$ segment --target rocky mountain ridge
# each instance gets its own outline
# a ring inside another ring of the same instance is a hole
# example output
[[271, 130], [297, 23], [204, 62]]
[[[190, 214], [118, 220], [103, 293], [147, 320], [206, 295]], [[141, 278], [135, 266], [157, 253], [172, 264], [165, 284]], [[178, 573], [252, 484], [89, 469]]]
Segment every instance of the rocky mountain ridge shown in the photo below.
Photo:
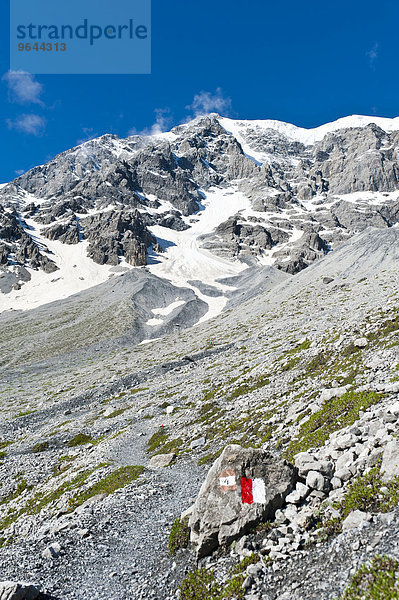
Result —
[[[399, 222], [398, 127], [395, 119], [352, 117], [313, 130], [301, 130], [287, 124], [264, 121], [236, 121], [209, 114], [158, 136], [132, 136], [123, 140], [109, 134], [85, 143], [56, 157], [46, 165], [36, 167], [0, 189], [0, 203], [5, 219], [17, 219], [11, 239], [5, 225], [1, 233], [2, 309], [22, 307], [20, 287], [34, 299], [35, 282], [44, 280], [37, 269], [58, 269], [57, 286], [53, 285], [54, 276], [45, 278], [49, 298], [58, 299], [106, 280], [112, 273], [108, 267], [146, 266], [152, 273], [168, 279], [172, 284], [189, 286], [204, 302], [208, 301], [190, 281], [199, 279], [225, 293], [218, 281], [223, 259], [228, 276], [257, 265], [268, 265], [294, 275], [368, 226], [388, 228]], [[89, 270], [92, 261], [100, 266], [94, 278], [66, 275], [62, 267], [70, 260], [67, 245], [80, 248]], [[200, 260], [208, 257], [209, 271], [201, 275]], [[186, 268], [182, 271], [180, 252], [185, 254]], [[209, 304], [209, 317], [217, 313]], [[194, 248], [186, 248], [189, 237]], [[39, 298], [31, 306], [43, 302]]]

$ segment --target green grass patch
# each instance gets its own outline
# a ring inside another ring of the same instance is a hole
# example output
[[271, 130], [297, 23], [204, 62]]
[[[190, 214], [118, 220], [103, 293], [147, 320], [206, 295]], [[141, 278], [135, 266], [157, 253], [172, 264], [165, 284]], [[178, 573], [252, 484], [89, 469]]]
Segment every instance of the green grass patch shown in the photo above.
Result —
[[399, 476], [387, 482], [383, 481], [380, 469], [380, 463], [367, 473], [358, 477], [349, 485], [345, 495], [339, 502], [333, 503], [333, 507], [339, 511], [340, 515], [332, 519], [325, 519], [322, 517], [317, 527], [321, 529], [321, 537], [325, 539], [342, 531], [342, 524], [345, 519], [352, 511], [359, 510], [364, 512], [379, 513], [384, 513], [393, 509], [399, 502]]
[[293, 369], [298, 365], [300, 361], [300, 357], [293, 357], [285, 364], [281, 367], [281, 371], [284, 372], [285, 372], [289, 371]]
[[37, 411], [33, 410], [27, 410], [25, 411], [21, 411], [15, 415], [14, 414], [14, 418], [17, 418], [27, 416]]
[[174, 452], [175, 452], [177, 455], [179, 450], [183, 444], [183, 439], [182, 438], [178, 438], [171, 440], [167, 441], [158, 448], [154, 453], [154, 455], [161, 454], [166, 454]]
[[166, 444], [168, 438], [168, 434], [165, 427], [160, 427], [158, 431], [153, 434], [150, 438], [147, 445], [147, 451], [150, 453], [154, 453], [162, 446]]
[[2, 450], [6, 448], [10, 445], [14, 443], [15, 442], [9, 441], [1, 441], [0, 444], [0, 450]]
[[380, 464], [371, 469], [368, 473], [358, 477], [348, 486], [347, 492], [342, 500], [334, 505], [341, 513], [343, 520], [353, 511], [358, 510], [375, 513], [388, 512], [399, 503], [399, 476], [388, 482], [384, 482], [380, 470]]
[[183, 519], [177, 518], [174, 522], [170, 531], [168, 545], [169, 553], [171, 556], [175, 555], [178, 550], [183, 548], [187, 548], [189, 544], [190, 538], [190, 530], [188, 526], [188, 517]]
[[227, 401], [230, 401], [243, 395], [245, 395], [257, 390], [269, 384], [271, 380], [266, 376], [260, 376], [256, 378], [243, 383], [234, 389], [234, 391], [227, 397]]
[[7, 496], [0, 499], [0, 505], [8, 504], [11, 501], [17, 498], [26, 490], [31, 490], [33, 486], [29, 485], [28, 484], [26, 479], [20, 479], [20, 480], [17, 485], [15, 490], [9, 494]]
[[216, 581], [213, 571], [202, 568], [203, 569], [196, 569], [188, 574], [183, 581], [180, 587], [180, 600], [220, 600], [221, 596], [221, 586]]
[[397, 314], [396, 316], [386, 320], [378, 327], [378, 329], [368, 334], [367, 337], [370, 341], [379, 341], [380, 339], [389, 335], [392, 333], [399, 331], [399, 317]]
[[106, 494], [108, 495], [114, 493], [115, 491], [128, 485], [137, 479], [141, 475], [144, 470], [143, 466], [134, 465], [122, 467], [111, 473], [82, 492], [72, 497], [69, 502], [69, 506], [72, 511], [82, 504], [90, 498], [98, 494]]
[[315, 375], [319, 373], [324, 369], [325, 369], [332, 356], [332, 352], [326, 350], [319, 353], [310, 360], [306, 367], [305, 374], [309, 376], [310, 375]]
[[[28, 499], [24, 506], [18, 510], [13, 509], [8, 511], [0, 520], [0, 530], [4, 530], [19, 519], [22, 515], [34, 515], [39, 513], [47, 505], [60, 499], [63, 494], [83, 485], [88, 478], [99, 466], [89, 470], [83, 471], [77, 475], [74, 479], [65, 482], [55, 489], [47, 493], [42, 492], [38, 492]], [[19, 483], [15, 491], [7, 498], [2, 500], [1, 505], [17, 498], [25, 491], [30, 491], [34, 486], [28, 486], [26, 480], [22, 479]]]
[[296, 453], [306, 451], [310, 448], [321, 447], [333, 432], [343, 428], [352, 424], [359, 418], [359, 412], [367, 409], [381, 400], [382, 395], [375, 392], [354, 392], [348, 391], [340, 398], [333, 398], [323, 404], [322, 408], [311, 416], [300, 428], [299, 435], [299, 439], [291, 441], [285, 453], [285, 458], [292, 461]]
[[111, 413], [111, 414], [104, 417], [104, 418], [109, 419], [116, 417], [120, 415], [121, 415], [129, 409], [127, 408], [119, 408], [121, 409], [117, 409]]
[[371, 562], [360, 567], [352, 578], [344, 593], [339, 600], [399, 600], [399, 595], [398, 579], [399, 577], [399, 562], [395, 559], [388, 556], [382, 556], [376, 555]]
[[213, 402], [207, 402], [201, 406], [200, 410], [200, 414], [198, 422], [203, 423], [207, 423], [215, 421], [216, 417], [222, 414], [221, 410], [217, 403], [212, 401]]
[[231, 574], [233, 575], [237, 575], [242, 573], [246, 570], [249, 565], [258, 563], [260, 559], [259, 555], [256, 553], [252, 553], [251, 555], [246, 557], [242, 560], [231, 570]]
[[352, 342], [342, 350], [342, 355], [346, 357], [347, 357], [360, 352], [361, 350], [359, 347], [355, 346], [356, 345]]
[[76, 435], [70, 440], [67, 442], [68, 447], [74, 447], [87, 444], [89, 443], [93, 443], [93, 438], [89, 435], [82, 433], [80, 433]]
[[245, 597], [245, 592], [242, 587], [245, 577], [245, 570], [251, 564], [256, 564], [259, 560], [258, 554], [252, 554], [230, 570], [229, 579], [221, 584], [217, 582], [213, 571], [204, 569], [197, 569], [189, 573], [183, 581], [180, 587], [180, 600], [228, 600], [230, 599], [241, 600]]
[[49, 444], [48, 441], [44, 441], [42, 442], [38, 442], [35, 444], [34, 445], [31, 450], [34, 453], [39, 453], [43, 452], [49, 448]]
[[200, 466], [205, 464], [209, 464], [215, 461], [221, 454], [223, 450], [223, 448], [221, 448], [215, 452], [210, 453], [205, 455], [198, 460], [198, 465]]

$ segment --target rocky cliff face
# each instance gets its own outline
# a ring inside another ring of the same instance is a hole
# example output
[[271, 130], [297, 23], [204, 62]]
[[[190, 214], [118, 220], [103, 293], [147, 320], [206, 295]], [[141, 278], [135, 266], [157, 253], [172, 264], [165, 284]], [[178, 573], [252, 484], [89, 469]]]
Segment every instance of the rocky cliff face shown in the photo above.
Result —
[[7, 293], [12, 289], [19, 289], [22, 283], [30, 280], [30, 275], [29, 270], [35, 270], [40, 269], [49, 274], [57, 270], [56, 264], [44, 253], [46, 249], [39, 247], [34, 241], [27, 231], [26, 225], [21, 221], [17, 212], [13, 210], [9, 212], [4, 210], [0, 205], [0, 292]]
[[[355, 118], [320, 128], [314, 133], [281, 123], [232, 121], [211, 115], [174, 128], [171, 132], [152, 137], [133, 136], [123, 140], [106, 135], [65, 152], [45, 165], [34, 168], [0, 190], [3, 219], [17, 219], [15, 227], [20, 232], [9, 237], [5, 228], [2, 234], [1, 267], [3, 273], [13, 271], [17, 281], [17, 271], [34, 277], [37, 269], [49, 270], [58, 266], [57, 259], [39, 245], [37, 234], [66, 245], [77, 245], [87, 242], [87, 256], [97, 263], [115, 266], [122, 262], [140, 267], [152, 261], [163, 263], [168, 260], [168, 246], [179, 246], [180, 240], [173, 232], [192, 232], [200, 247], [232, 262], [246, 264], [249, 259], [261, 264], [271, 265], [290, 274], [296, 274], [355, 234], [369, 227], [390, 228], [399, 221], [399, 134], [392, 123], [384, 129], [370, 119]], [[197, 234], [194, 223], [203, 221], [204, 205], [215, 192], [232, 195], [232, 202], [219, 211], [218, 219], [210, 222]], [[16, 252], [10, 248], [11, 239], [20, 249]], [[242, 198], [241, 204], [236, 202], [237, 194]]]

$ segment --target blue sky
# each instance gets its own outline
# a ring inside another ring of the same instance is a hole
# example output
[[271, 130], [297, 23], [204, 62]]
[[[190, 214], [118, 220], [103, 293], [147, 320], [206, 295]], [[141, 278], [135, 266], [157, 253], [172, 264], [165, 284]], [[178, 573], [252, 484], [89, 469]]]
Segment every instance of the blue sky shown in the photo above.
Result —
[[310, 128], [349, 114], [373, 114], [390, 117], [399, 116], [399, 48], [398, 41], [399, 5], [396, 1], [338, 0], [329, 3], [311, 0], [305, 2], [257, 0], [245, 3], [240, 0], [152, 0], [152, 75], [51, 75], [22, 78], [8, 73], [9, 67], [8, 9], [3, 1], [0, 24], [1, 36], [0, 130], [1, 142], [0, 183], [11, 180], [20, 172], [47, 161], [60, 152], [88, 138], [110, 132], [122, 137], [133, 131], [151, 130], [154, 126], [166, 129], [187, 119], [195, 113], [214, 110], [238, 118], [274, 118]]

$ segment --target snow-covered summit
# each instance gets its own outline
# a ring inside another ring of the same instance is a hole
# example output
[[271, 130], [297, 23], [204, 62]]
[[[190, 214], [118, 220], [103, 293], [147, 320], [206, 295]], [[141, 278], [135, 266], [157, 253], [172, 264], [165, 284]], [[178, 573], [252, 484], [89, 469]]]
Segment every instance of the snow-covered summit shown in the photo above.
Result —
[[332, 122], [313, 128], [304, 128], [288, 123], [276, 120], [237, 120], [224, 117], [219, 118], [220, 122], [225, 129], [237, 137], [245, 130], [254, 130], [258, 129], [259, 131], [271, 129], [287, 137], [292, 140], [297, 141], [305, 145], [312, 145], [321, 140], [328, 134], [341, 130], [341, 129], [365, 127], [371, 124], [375, 124], [386, 132], [399, 131], [399, 117], [392, 118], [358, 115], [352, 115], [344, 117]]
[[62, 298], [96, 285], [126, 270], [144, 267], [154, 275], [179, 287], [189, 288], [209, 308], [203, 319], [219, 313], [243, 287], [247, 293], [252, 280], [259, 282], [268, 270], [294, 275], [332, 251], [349, 238], [370, 226], [385, 228], [399, 224], [399, 117], [392, 119], [354, 115], [311, 129], [271, 120], [234, 120], [213, 113], [175, 127], [171, 132], [129, 136], [125, 139], [105, 135], [64, 152], [45, 165], [36, 167], [0, 189], [0, 310], [27, 308]]

